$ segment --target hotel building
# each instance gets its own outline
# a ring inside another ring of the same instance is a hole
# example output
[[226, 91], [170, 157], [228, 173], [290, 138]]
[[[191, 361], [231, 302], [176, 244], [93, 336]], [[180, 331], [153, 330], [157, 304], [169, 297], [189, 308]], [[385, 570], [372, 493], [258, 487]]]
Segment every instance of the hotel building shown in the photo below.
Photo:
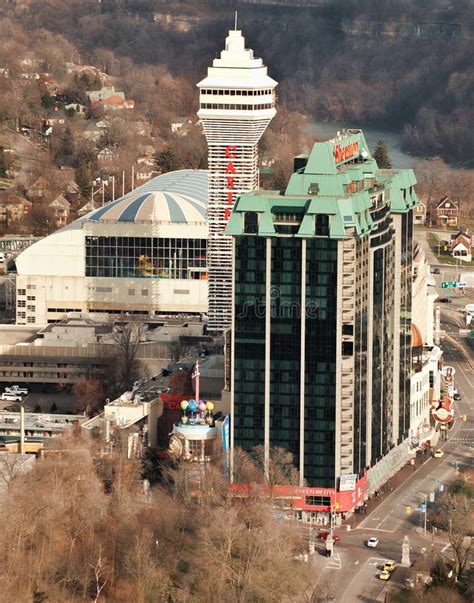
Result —
[[273, 446], [291, 450], [299, 474], [304, 509], [317, 512], [336, 508], [349, 512], [405, 462], [409, 453], [411, 348], [412, 209], [417, 203], [413, 170], [380, 170], [371, 155], [361, 130], [350, 130], [326, 142], [315, 143], [309, 156], [295, 159], [295, 170], [285, 191], [257, 191], [240, 196], [225, 231], [233, 237], [234, 258], [231, 363], [231, 450], [263, 445], [267, 469]]
[[232, 30], [226, 39], [225, 49], [208, 70], [207, 77], [198, 83], [200, 94], [200, 108], [198, 113], [209, 147], [208, 161], [209, 177], [208, 212], [209, 236], [208, 259], [209, 289], [209, 304], [208, 311], [210, 331], [221, 332], [230, 325], [232, 301], [232, 240], [225, 233], [226, 225], [238, 194], [258, 188], [258, 142], [276, 112], [275, 107], [275, 88], [277, 83], [267, 75], [267, 69], [260, 58], [255, 58], [252, 50], [245, 48], [245, 40], [239, 30]]

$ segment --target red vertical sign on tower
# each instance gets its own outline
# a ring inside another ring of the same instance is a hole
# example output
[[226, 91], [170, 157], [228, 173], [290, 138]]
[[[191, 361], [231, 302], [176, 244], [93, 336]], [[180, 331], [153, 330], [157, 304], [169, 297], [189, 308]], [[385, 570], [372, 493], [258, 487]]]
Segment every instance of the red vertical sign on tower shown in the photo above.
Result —
[[227, 206], [225, 210], [225, 214], [224, 218], [227, 223], [230, 216], [234, 202], [235, 177], [236, 171], [234, 164], [232, 160], [237, 157], [237, 147], [234, 145], [228, 145], [225, 150], [225, 155], [228, 160], [227, 166], [225, 172], [226, 177], [227, 199]]

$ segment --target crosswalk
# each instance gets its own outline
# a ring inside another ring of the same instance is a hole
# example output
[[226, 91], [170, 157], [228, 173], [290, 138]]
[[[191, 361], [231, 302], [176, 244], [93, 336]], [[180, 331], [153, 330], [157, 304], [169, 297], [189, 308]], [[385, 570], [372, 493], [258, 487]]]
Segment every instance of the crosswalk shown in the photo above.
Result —
[[474, 444], [474, 436], [471, 437], [467, 436], [454, 436], [448, 440], [452, 443], [459, 444], [470, 445]]
[[334, 570], [338, 570], [342, 569], [342, 563], [341, 559], [340, 554], [336, 552], [333, 555], [330, 559], [326, 567], [326, 569]]

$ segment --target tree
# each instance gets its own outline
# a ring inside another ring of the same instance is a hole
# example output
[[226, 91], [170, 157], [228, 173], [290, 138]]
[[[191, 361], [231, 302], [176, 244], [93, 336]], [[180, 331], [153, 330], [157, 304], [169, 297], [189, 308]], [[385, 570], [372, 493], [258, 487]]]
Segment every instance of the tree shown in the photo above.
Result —
[[188, 353], [192, 346], [185, 340], [186, 334], [183, 329], [183, 332], [177, 336], [170, 342], [169, 346], [169, 350], [170, 358], [172, 362], [178, 362]]
[[[456, 580], [460, 579], [468, 563], [472, 546], [472, 542], [474, 519], [474, 500], [472, 496], [472, 489], [468, 488], [466, 493], [466, 489], [461, 489], [459, 483], [455, 482], [450, 485], [447, 493], [438, 501], [431, 516], [431, 520], [434, 525], [446, 533], [452, 548], [455, 560], [455, 570]], [[453, 491], [458, 493], [452, 493], [449, 488], [453, 488]]]
[[104, 389], [104, 382], [98, 378], [94, 377], [81, 375], [74, 384], [72, 390], [76, 398], [76, 412], [85, 412], [86, 414], [90, 414], [103, 407]]
[[140, 364], [137, 359], [139, 347], [146, 330], [145, 325], [143, 320], [130, 318], [115, 327], [112, 333], [112, 340], [115, 346], [116, 352], [116, 375], [117, 385], [119, 389], [128, 389], [139, 376], [140, 368]]
[[257, 467], [261, 474], [265, 476], [265, 481], [272, 486], [277, 485], [299, 485], [299, 473], [293, 462], [294, 458], [292, 453], [282, 448], [276, 447], [271, 448], [269, 453], [268, 468], [268, 473], [265, 472], [265, 454], [263, 446], [257, 446], [252, 451], [251, 455], [255, 462]]
[[380, 169], [391, 169], [391, 162], [388, 151], [385, 141], [381, 139], [377, 143], [372, 155], [375, 160], [376, 160], [377, 164]]
[[57, 165], [62, 166], [72, 167], [75, 162], [75, 144], [73, 135], [70, 128], [66, 127], [63, 132], [58, 146], [56, 150], [54, 159]]
[[0, 479], [7, 487], [9, 491], [12, 487], [15, 479], [24, 472], [27, 466], [27, 463], [22, 455], [13, 454], [7, 453], [0, 453]]
[[7, 175], [8, 163], [5, 155], [5, 151], [3, 146], [0, 146], [0, 177], [5, 178]]
[[169, 383], [171, 392], [170, 390], [171, 395], [176, 396], [191, 396], [193, 393], [191, 372], [183, 369], [178, 369], [171, 374]]
[[155, 159], [155, 163], [157, 170], [161, 173], [165, 173], [177, 170], [181, 167], [181, 163], [179, 158], [175, 151], [169, 145], [165, 150], [156, 154]]

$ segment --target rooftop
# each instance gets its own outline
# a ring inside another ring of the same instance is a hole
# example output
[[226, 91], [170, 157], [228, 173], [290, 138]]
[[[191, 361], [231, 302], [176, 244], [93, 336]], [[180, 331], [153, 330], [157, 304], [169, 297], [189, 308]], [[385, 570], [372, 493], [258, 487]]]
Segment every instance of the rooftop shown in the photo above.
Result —
[[77, 227], [87, 222], [126, 223], [175, 224], [207, 224], [208, 175], [207, 170], [180, 170], [161, 175], [156, 177], [122, 197], [95, 210], [73, 223]]

